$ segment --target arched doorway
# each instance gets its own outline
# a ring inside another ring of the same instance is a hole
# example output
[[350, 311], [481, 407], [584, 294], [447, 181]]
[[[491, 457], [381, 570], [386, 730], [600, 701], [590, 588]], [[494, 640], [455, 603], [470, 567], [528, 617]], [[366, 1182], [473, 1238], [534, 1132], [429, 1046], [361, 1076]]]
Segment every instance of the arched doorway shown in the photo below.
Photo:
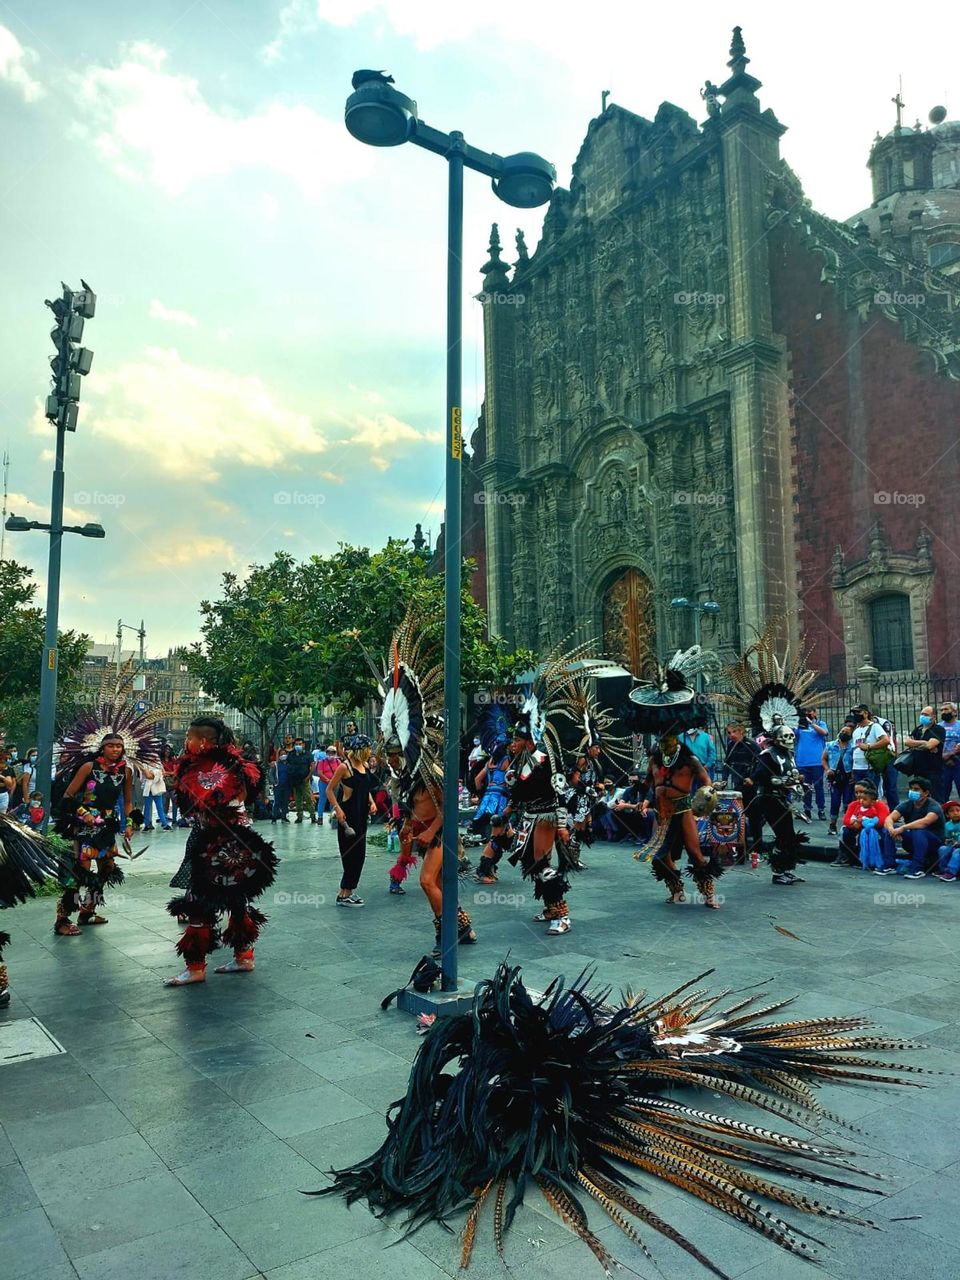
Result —
[[603, 599], [603, 633], [604, 653], [619, 661], [635, 675], [639, 674], [646, 660], [656, 649], [655, 617], [652, 585], [647, 577], [639, 571], [631, 568], [625, 571], [612, 581], [605, 591]]

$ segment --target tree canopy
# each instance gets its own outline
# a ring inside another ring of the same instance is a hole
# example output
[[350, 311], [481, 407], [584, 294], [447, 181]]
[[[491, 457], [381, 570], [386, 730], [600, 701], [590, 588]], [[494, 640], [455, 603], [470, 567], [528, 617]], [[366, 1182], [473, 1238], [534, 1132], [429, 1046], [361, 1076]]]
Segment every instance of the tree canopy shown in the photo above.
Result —
[[[299, 707], [333, 705], [344, 711], [360, 708], [377, 690], [365, 653], [379, 665], [411, 602], [419, 605], [442, 646], [443, 576], [431, 574], [429, 562], [402, 540], [391, 539], [381, 551], [341, 544], [336, 553], [298, 562], [286, 552], [277, 552], [268, 564], [253, 566], [243, 580], [233, 573], [223, 574], [221, 599], [201, 603], [202, 639], [189, 653], [189, 666], [208, 694], [252, 717], [264, 738], [276, 736], [288, 716]], [[499, 638], [486, 638], [486, 616], [468, 591], [474, 564], [464, 561], [461, 582], [462, 618], [461, 667], [464, 687], [501, 682], [531, 664], [529, 651], [514, 652]]]
[[[0, 564], [0, 728], [8, 742], [36, 743], [38, 718], [41, 658], [43, 654], [45, 618], [44, 610], [34, 603], [37, 587], [30, 569], [11, 560], [2, 560]], [[58, 638], [58, 682], [57, 713], [61, 723], [74, 713], [80, 692], [80, 674], [88, 652], [89, 636], [69, 630], [60, 632]]]

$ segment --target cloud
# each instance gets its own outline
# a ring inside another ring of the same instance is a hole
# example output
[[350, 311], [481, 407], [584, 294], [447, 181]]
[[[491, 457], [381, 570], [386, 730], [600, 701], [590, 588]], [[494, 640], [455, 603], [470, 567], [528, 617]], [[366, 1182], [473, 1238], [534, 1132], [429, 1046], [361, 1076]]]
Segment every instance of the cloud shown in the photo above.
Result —
[[45, 92], [42, 84], [31, 75], [28, 68], [38, 60], [35, 52], [22, 46], [12, 32], [4, 26], [0, 25], [0, 81], [8, 83], [18, 90], [25, 101], [30, 104], [40, 98]]
[[146, 41], [126, 46], [119, 66], [90, 65], [72, 78], [80, 112], [78, 127], [91, 138], [96, 151], [120, 175], [134, 182], [147, 178], [171, 196], [179, 195], [196, 182], [230, 174], [242, 167], [271, 171], [294, 181], [308, 198], [318, 199], [330, 186], [363, 177], [373, 165], [366, 149], [356, 146], [339, 121], [331, 121], [305, 106], [271, 102], [247, 117], [215, 108], [206, 100], [195, 78], [167, 70], [167, 51]]
[[342, 444], [362, 446], [371, 452], [364, 454], [364, 460], [381, 472], [386, 471], [391, 464], [391, 455], [407, 452], [407, 446], [423, 443], [439, 443], [442, 439], [441, 433], [436, 431], [423, 431], [388, 413], [369, 414], [357, 413], [346, 421], [346, 429], [341, 438]]
[[225, 539], [216, 535], [188, 534], [181, 537], [165, 535], [162, 546], [154, 550], [147, 543], [139, 558], [148, 560], [154, 557], [161, 566], [191, 565], [201, 560], [213, 559], [230, 564], [237, 564], [240, 557], [235, 547]]
[[[9, 493], [7, 500], [7, 506], [10, 513], [30, 519], [45, 522], [50, 522], [50, 509], [49, 502], [39, 503], [21, 493]], [[90, 518], [89, 511], [76, 507], [64, 505], [64, 519], [70, 523], [86, 523]]]
[[149, 313], [150, 318], [162, 320], [179, 326], [195, 328], [199, 327], [199, 320], [187, 311], [165, 307], [159, 300], [153, 299], [150, 304]]
[[327, 451], [328, 441], [307, 416], [283, 404], [259, 377], [190, 364], [174, 349], [148, 347], [142, 358], [90, 376], [88, 383], [87, 427], [96, 435], [115, 441], [126, 454], [146, 455], [154, 468], [180, 478], [207, 481], [217, 480], [224, 464], [284, 471], [299, 470], [300, 459]]

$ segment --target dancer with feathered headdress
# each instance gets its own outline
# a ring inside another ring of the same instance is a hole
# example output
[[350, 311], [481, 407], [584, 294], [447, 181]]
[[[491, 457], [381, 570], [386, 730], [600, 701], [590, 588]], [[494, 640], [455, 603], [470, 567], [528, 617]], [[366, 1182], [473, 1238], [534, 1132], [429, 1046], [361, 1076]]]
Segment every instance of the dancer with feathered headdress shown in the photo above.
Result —
[[[837, 1118], [820, 1106], [814, 1088], [825, 1083], [915, 1084], [901, 1074], [923, 1071], [871, 1056], [878, 1052], [915, 1049], [911, 1042], [871, 1032], [862, 1017], [805, 1018], [781, 1023], [763, 1020], [791, 1001], [756, 1008], [759, 997], [691, 990], [706, 973], [658, 1000], [639, 995], [611, 1003], [609, 990], [591, 990], [586, 972], [568, 987], [558, 978], [537, 998], [523, 986], [519, 969], [502, 964], [492, 979], [479, 984], [469, 1013], [437, 1019], [417, 1054], [405, 1097], [390, 1108], [388, 1137], [374, 1155], [334, 1174], [332, 1183], [313, 1193], [366, 1201], [378, 1218], [404, 1211], [408, 1233], [465, 1211], [460, 1267], [470, 1263], [481, 1214], [491, 1204], [494, 1241], [502, 1258], [504, 1238], [526, 1196], [537, 1189], [610, 1274], [614, 1259], [587, 1216], [587, 1204], [595, 1205], [650, 1257], [638, 1231], [645, 1226], [666, 1236], [721, 1280], [727, 1277], [695, 1242], [646, 1205], [640, 1174], [684, 1191], [797, 1256], [815, 1260], [808, 1232], [781, 1217], [778, 1208], [870, 1227], [870, 1220], [807, 1195], [788, 1180], [841, 1189], [871, 1190], [861, 1182], [874, 1176], [848, 1160], [852, 1152], [816, 1135], [816, 1125]], [[809, 1141], [709, 1109], [699, 1100], [721, 1094], [814, 1132]], [[684, 1086], [697, 1091], [688, 1102], [679, 1096]]]
[[634, 731], [657, 735], [658, 745], [650, 754], [647, 780], [654, 793], [658, 828], [651, 839], [634, 856], [639, 860], [650, 859], [654, 876], [668, 887], [668, 904], [685, 903], [683, 883], [676, 860], [686, 851], [689, 871], [707, 908], [718, 909], [714, 882], [724, 872], [718, 858], [703, 855], [696, 819], [710, 812], [717, 799], [707, 770], [681, 739], [682, 732], [704, 720], [703, 701], [692, 686], [697, 677], [719, 665], [715, 655], [695, 645], [686, 651], [678, 651], [667, 664], [652, 658], [648, 661], [645, 679], [629, 693]]
[[775, 618], [766, 626], [737, 662], [724, 671], [734, 688], [733, 694], [722, 695], [720, 700], [735, 708], [738, 715], [750, 724], [753, 734], [766, 740], [754, 770], [755, 801], [761, 821], [769, 824], [774, 835], [774, 847], [770, 857], [773, 885], [803, 884], [803, 879], [794, 873], [805, 836], [795, 831], [793, 802], [803, 797], [803, 783], [794, 761], [796, 730], [808, 723], [803, 708], [806, 696], [818, 673], [807, 668], [803, 642], [792, 655], [788, 647], [780, 657], [776, 639], [784, 628], [785, 618]]
[[[70, 868], [64, 865], [50, 843], [37, 832], [20, 822], [0, 813], [0, 911], [13, 908], [36, 896], [37, 889], [51, 879], [62, 881], [70, 875]], [[3, 951], [10, 943], [10, 935], [0, 929], [0, 1006], [8, 1004], [10, 996], [7, 967], [3, 962]]]
[[[252, 904], [274, 881], [278, 860], [271, 845], [254, 831], [244, 802], [259, 784], [260, 768], [236, 747], [232, 733], [220, 718], [204, 716], [194, 719], [188, 727], [183, 754], [177, 761], [174, 785], [181, 812], [193, 820], [182, 866], [170, 884], [182, 892], [168, 903], [167, 910], [174, 917], [188, 922], [175, 948], [187, 965], [181, 973], [166, 980], [164, 986], [180, 987], [205, 981], [207, 958], [222, 942], [233, 949], [234, 959], [216, 969], [217, 974], [235, 974], [254, 970], [254, 945], [267, 917]], [[218, 921], [225, 912], [229, 919], [221, 938]]]
[[[588, 679], [617, 667], [611, 660], [595, 656], [589, 643], [569, 649], [559, 648], [535, 669], [519, 710], [508, 749], [511, 757], [510, 800], [505, 816], [516, 814], [517, 845], [508, 862], [521, 866], [523, 875], [533, 881], [535, 897], [544, 904], [534, 921], [549, 923], [548, 934], [556, 937], [570, 931], [571, 921], [566, 896], [570, 889], [569, 872], [579, 870], [579, 842], [566, 827], [568, 781], [562, 769], [563, 749], [561, 734], [565, 723], [581, 728], [590, 744], [600, 747], [601, 734], [614, 720], [589, 692]], [[626, 751], [626, 739], [607, 738], [608, 749]], [[556, 851], [556, 867], [551, 860]]]
[[[412, 607], [393, 636], [383, 675], [379, 677], [382, 702], [380, 727], [388, 762], [392, 757], [399, 769], [393, 766], [394, 789], [401, 815], [400, 852], [395, 867], [390, 871], [391, 882], [401, 884], [410, 870], [420, 858], [420, 885], [434, 915], [435, 951], [439, 955], [442, 916], [443, 822], [443, 772], [440, 762], [443, 746], [443, 665], [432, 651], [427, 623], [418, 610]], [[468, 913], [458, 906], [458, 941], [462, 944], [474, 943], [477, 937]]]
[[[133, 768], [159, 766], [161, 743], [153, 728], [164, 713], [161, 708], [139, 713], [133, 696], [134, 666], [128, 662], [116, 676], [104, 676], [96, 708], [84, 712], [59, 742], [58, 782], [69, 780], [63, 790], [55, 825], [56, 832], [73, 842], [75, 860], [56, 908], [55, 934], [75, 937], [83, 926], [102, 926], [109, 922], [98, 910], [104, 903], [104, 888], [121, 885], [124, 876], [117, 864], [117, 841], [121, 836], [128, 852], [135, 814], [132, 797]], [[70, 918], [77, 911], [77, 926]]]

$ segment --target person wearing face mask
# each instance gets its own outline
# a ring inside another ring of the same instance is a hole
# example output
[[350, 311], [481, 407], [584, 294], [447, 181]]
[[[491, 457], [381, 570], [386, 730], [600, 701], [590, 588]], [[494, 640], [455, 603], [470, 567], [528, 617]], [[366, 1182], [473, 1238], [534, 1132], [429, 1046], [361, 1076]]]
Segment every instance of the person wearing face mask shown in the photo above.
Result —
[[298, 738], [294, 740], [291, 753], [287, 756], [287, 783], [295, 802], [297, 815], [295, 821], [298, 824], [302, 823], [304, 808], [308, 813], [312, 824], [317, 823], [309, 782], [312, 760], [306, 750], [303, 739]]
[[950, 798], [954, 785], [960, 796], [960, 720], [957, 715], [957, 705], [951, 702], [943, 702], [940, 707], [940, 727], [944, 728], [945, 736], [942, 758], [942, 779], [941, 804], [945, 804]]
[[910, 736], [905, 738], [904, 745], [913, 752], [913, 767], [916, 775], [927, 779], [931, 796], [939, 802], [942, 797], [943, 771], [943, 757], [946, 734], [944, 727], [935, 722], [933, 707], [927, 706], [922, 709], [918, 718], [918, 724]]
[[924, 878], [929, 863], [936, 862], [939, 848], [943, 843], [945, 831], [943, 809], [932, 797], [928, 780], [922, 777], [914, 777], [909, 780], [908, 800], [900, 805], [889, 815], [884, 824], [886, 832], [911, 855], [911, 861], [906, 873], [906, 878], [914, 879]]
[[829, 834], [837, 835], [837, 822], [841, 807], [849, 804], [853, 796], [853, 788], [850, 781], [853, 753], [852, 745], [853, 725], [845, 724], [836, 737], [827, 743], [822, 754], [822, 765], [825, 777], [830, 789], [830, 821], [828, 829]]
[[34, 789], [34, 775], [36, 771], [38, 752], [36, 748], [31, 748], [27, 754], [19, 780], [20, 802], [24, 804], [28, 801], [30, 794]]
[[875, 718], [871, 716], [870, 709], [864, 704], [860, 704], [852, 709], [852, 716], [855, 722], [852, 735], [853, 765], [851, 776], [851, 784], [866, 781], [879, 791], [879, 773], [872, 768], [865, 752], [881, 749], [890, 745], [890, 738]]

